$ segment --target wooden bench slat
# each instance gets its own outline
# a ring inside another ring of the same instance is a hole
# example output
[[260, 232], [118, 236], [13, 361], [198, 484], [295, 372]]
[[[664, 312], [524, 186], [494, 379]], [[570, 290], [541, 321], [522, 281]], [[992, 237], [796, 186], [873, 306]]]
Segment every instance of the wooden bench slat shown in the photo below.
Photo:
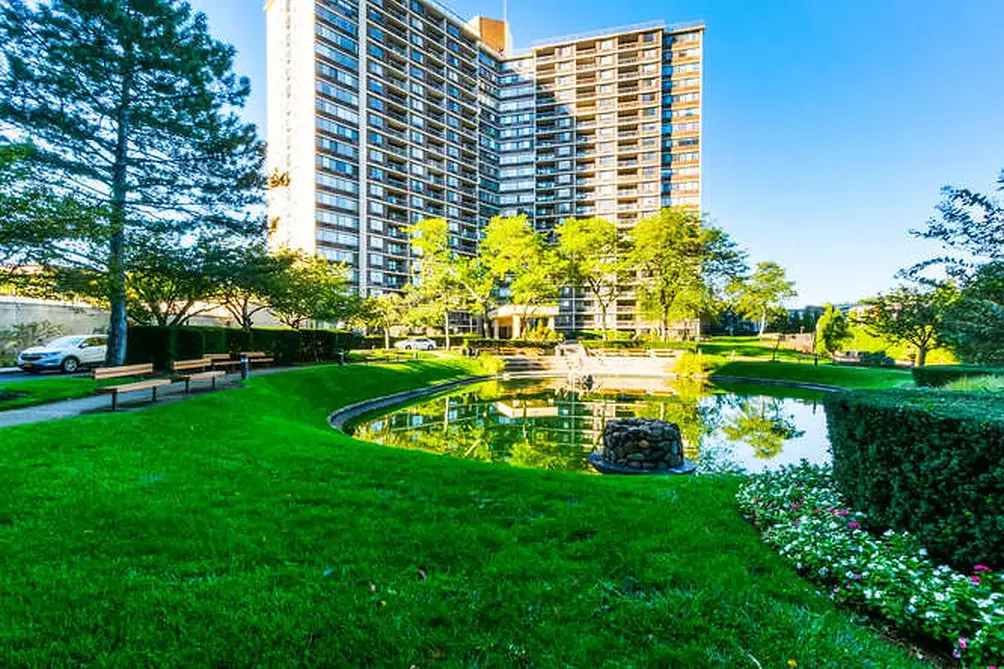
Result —
[[93, 378], [98, 379], [116, 378], [128, 376], [136, 376], [153, 373], [153, 364], [140, 364], [138, 365], [128, 365], [113, 367], [98, 367], [93, 370]]
[[127, 384], [112, 386], [107, 386], [96, 389], [96, 392], [104, 394], [113, 393], [122, 393], [154, 388], [170, 384], [172, 382], [168, 379], [153, 379], [145, 381], [140, 381]]
[[211, 359], [205, 358], [197, 359], [175, 361], [171, 363], [171, 371], [181, 370], [198, 369], [209, 367], [212, 363]]
[[226, 376], [226, 372], [221, 370], [211, 370], [207, 371], [197, 372], [189, 374], [177, 375], [173, 377], [173, 381], [180, 381], [185, 383], [185, 391], [186, 395], [190, 393], [191, 385], [192, 381], [199, 381], [208, 379], [212, 381], [212, 388], [216, 390], [216, 379]]
[[113, 386], [107, 386], [96, 389], [96, 392], [102, 394], [111, 394], [112, 398], [112, 410], [115, 411], [118, 406], [118, 398], [120, 393], [124, 393], [148, 389], [152, 390], [152, 400], [156, 402], [156, 396], [157, 388], [168, 385], [172, 382], [168, 379], [152, 379], [148, 380]]

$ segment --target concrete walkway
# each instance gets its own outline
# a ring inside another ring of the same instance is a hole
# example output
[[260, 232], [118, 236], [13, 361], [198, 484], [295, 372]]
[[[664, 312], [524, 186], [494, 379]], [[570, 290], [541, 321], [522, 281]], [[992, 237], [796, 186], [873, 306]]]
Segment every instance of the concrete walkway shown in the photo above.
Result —
[[[103, 394], [78, 399], [68, 400], [0, 412], [0, 428], [36, 423], [95, 413], [111, 413], [111, 396]], [[192, 395], [186, 396], [184, 390], [184, 384], [180, 382], [158, 388], [158, 402], [150, 402], [151, 392], [147, 390], [120, 395], [118, 412], [136, 411], [166, 403], [174, 402], [212, 392], [209, 381], [192, 383]], [[240, 387], [240, 372], [217, 378], [217, 392]], [[291, 367], [277, 367], [253, 370], [251, 377], [299, 369]]]

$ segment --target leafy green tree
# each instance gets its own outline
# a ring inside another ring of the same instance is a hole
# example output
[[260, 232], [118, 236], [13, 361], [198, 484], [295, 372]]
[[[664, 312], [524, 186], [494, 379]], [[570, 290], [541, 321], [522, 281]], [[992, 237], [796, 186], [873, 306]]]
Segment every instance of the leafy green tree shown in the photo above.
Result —
[[[907, 277], [937, 286], [946, 286], [950, 280], [959, 288], [959, 297], [945, 313], [942, 325], [942, 341], [963, 360], [973, 362], [1004, 362], [1004, 282], [1004, 202], [1000, 197], [962, 188], [944, 187], [942, 202], [937, 206], [938, 215], [927, 223], [926, 229], [913, 232], [919, 237], [940, 242], [946, 252], [940, 256], [915, 265], [902, 273]], [[1004, 171], [997, 181], [997, 192], [1004, 191]], [[943, 272], [930, 275], [932, 267]]]
[[390, 349], [390, 328], [405, 322], [407, 308], [402, 294], [386, 292], [374, 297], [365, 298], [362, 303], [356, 317], [366, 328], [373, 327], [381, 330], [384, 335], [385, 348]]
[[288, 264], [288, 268], [272, 280], [268, 293], [268, 306], [283, 324], [298, 330], [309, 320], [334, 323], [351, 318], [358, 311], [359, 299], [349, 290], [346, 267], [333, 264], [322, 257], [285, 250], [276, 254]]
[[[184, 325], [194, 316], [211, 311], [215, 307], [209, 301], [214, 292], [216, 283], [208, 265], [208, 249], [203, 243], [187, 246], [177, 240], [157, 238], [153, 245], [131, 249], [129, 254], [131, 270], [126, 277], [126, 297], [128, 313], [134, 321], [172, 327]], [[160, 250], [167, 244], [175, 245], [170, 253], [164, 253]]]
[[254, 317], [268, 307], [270, 293], [277, 285], [282, 287], [282, 279], [296, 259], [292, 254], [269, 254], [262, 241], [245, 246], [230, 245], [217, 249], [207, 262], [206, 273], [213, 281], [212, 299], [229, 313], [244, 331], [250, 331], [254, 323]]
[[727, 281], [742, 274], [745, 268], [744, 255], [724, 231], [703, 223], [698, 214], [678, 208], [664, 208], [659, 214], [640, 220], [631, 231], [632, 248], [628, 258], [630, 265], [638, 270], [638, 285], [643, 313], [659, 323], [661, 339], [667, 338], [671, 318], [687, 318], [697, 316], [712, 303]]
[[600, 218], [575, 219], [569, 217], [557, 227], [557, 251], [561, 265], [560, 272], [573, 288], [586, 288], [593, 297], [600, 313], [602, 336], [605, 341], [608, 336], [607, 315], [618, 294], [618, 276], [623, 264], [623, 253], [617, 229], [613, 223]]
[[182, 0], [53, 0], [43, 3], [8, 0], [0, 9], [0, 119], [34, 144], [29, 161], [58, 198], [69, 199], [100, 215], [65, 227], [55, 222], [36, 228], [9, 228], [4, 239], [23, 261], [71, 265], [107, 273], [107, 299], [111, 310], [107, 363], [122, 364], [126, 353], [127, 299], [130, 249], [156, 236], [194, 237], [214, 233], [248, 233], [259, 225], [253, 212], [263, 204], [262, 145], [253, 126], [242, 121], [237, 113], [249, 94], [249, 83], [231, 72], [234, 49], [210, 36], [204, 14], [194, 14]]
[[25, 265], [32, 262], [44, 264], [49, 256], [39, 253], [55, 230], [69, 238], [85, 238], [89, 235], [98, 212], [65, 195], [58, 194], [47, 183], [44, 173], [33, 159], [38, 153], [30, 144], [0, 144], [0, 280], [25, 284], [30, 283], [51, 285], [51, 272], [40, 272], [37, 267], [25, 271]]
[[[560, 274], [554, 249], [547, 244], [545, 238], [534, 230], [525, 215], [513, 217], [494, 217], [485, 230], [480, 252], [488, 272], [501, 286], [499, 290], [500, 296], [526, 309], [525, 315], [531, 318], [541, 306], [554, 303], [557, 297]], [[522, 333], [514, 332], [516, 338]]]
[[838, 351], [844, 342], [851, 338], [851, 334], [848, 319], [841, 309], [836, 309], [832, 304], [827, 304], [823, 313], [816, 323], [816, 349], [830, 356]]
[[975, 363], [1004, 363], [1004, 260], [986, 263], [976, 271], [956, 299], [947, 309], [941, 324], [941, 341], [955, 352], [963, 361]]
[[460, 267], [463, 262], [454, 251], [447, 221], [441, 218], [430, 218], [418, 222], [409, 228], [412, 239], [412, 245], [418, 257], [412, 264], [412, 295], [414, 307], [413, 314], [420, 321], [424, 321], [431, 325], [438, 321], [444, 329], [446, 347], [450, 348], [450, 314], [468, 306], [467, 293], [459, 281]]
[[785, 313], [784, 308], [786, 301], [798, 295], [793, 282], [787, 280], [785, 270], [775, 262], [760, 262], [751, 276], [734, 279], [728, 286], [728, 292], [735, 305], [737, 311], [747, 318], [759, 321], [758, 334], [763, 336], [769, 318]]
[[[904, 274], [910, 278], [931, 279], [926, 270], [933, 267], [941, 268], [951, 277], [964, 284], [986, 263], [1004, 261], [1004, 203], [1000, 198], [964, 188], [947, 186], [942, 189], [943, 199], [937, 207], [938, 215], [927, 222], [926, 229], [913, 231], [914, 236], [940, 242], [946, 251], [946, 255], [920, 263], [906, 270]], [[1004, 191], [1004, 170], [997, 182], [997, 191]]]
[[888, 339], [895, 343], [904, 343], [917, 348], [917, 366], [924, 366], [929, 352], [942, 346], [941, 335], [942, 325], [945, 315], [957, 297], [957, 291], [951, 286], [924, 289], [902, 286], [886, 294], [864, 301], [870, 308], [861, 317], [861, 323], [870, 334]]

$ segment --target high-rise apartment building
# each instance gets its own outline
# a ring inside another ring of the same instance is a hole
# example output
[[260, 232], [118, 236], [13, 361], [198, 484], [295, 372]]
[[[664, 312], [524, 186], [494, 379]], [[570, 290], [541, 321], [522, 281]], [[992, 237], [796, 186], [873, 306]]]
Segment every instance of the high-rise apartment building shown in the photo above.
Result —
[[[355, 285], [367, 295], [400, 288], [408, 281], [411, 248], [405, 226], [429, 216], [446, 218], [458, 253], [475, 253], [481, 229], [497, 214], [526, 213], [538, 230], [547, 231], [569, 216], [600, 216], [625, 227], [665, 206], [700, 207], [700, 137], [702, 25], [647, 24], [545, 41], [522, 53], [513, 53], [507, 24], [481, 17], [465, 21], [434, 0], [270, 0], [266, 5], [268, 32], [270, 215], [273, 243], [303, 249], [352, 266]], [[557, 327], [564, 330], [600, 327], [587, 296], [564, 292]], [[607, 326], [630, 330], [640, 327], [630, 287], [626, 288]]]

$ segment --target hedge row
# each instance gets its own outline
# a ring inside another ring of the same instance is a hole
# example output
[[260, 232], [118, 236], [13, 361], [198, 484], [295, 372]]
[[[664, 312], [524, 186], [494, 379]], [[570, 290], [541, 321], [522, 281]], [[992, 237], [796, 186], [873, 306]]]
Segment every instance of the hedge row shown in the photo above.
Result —
[[991, 375], [1004, 375], [1004, 367], [1000, 367], [969, 365], [935, 365], [935, 366], [913, 367], [912, 372], [915, 383], [919, 386], [936, 388], [941, 387], [965, 377], [975, 377]]
[[1004, 568], [1004, 409], [999, 401], [985, 395], [923, 391], [876, 391], [839, 394], [827, 399], [827, 421], [834, 457], [834, 473], [850, 505], [866, 513], [870, 523], [878, 529], [892, 529], [914, 533], [934, 556], [960, 569], [971, 569], [976, 563]]
[[336, 360], [340, 351], [363, 348], [363, 338], [357, 333], [325, 330], [294, 330], [255, 328], [248, 332], [240, 329], [208, 327], [192, 327], [130, 326], [128, 333], [128, 364], [152, 362], [157, 369], [166, 370], [172, 360], [196, 359], [210, 353], [226, 353], [235, 354], [245, 351], [262, 351], [273, 357], [281, 364]]

